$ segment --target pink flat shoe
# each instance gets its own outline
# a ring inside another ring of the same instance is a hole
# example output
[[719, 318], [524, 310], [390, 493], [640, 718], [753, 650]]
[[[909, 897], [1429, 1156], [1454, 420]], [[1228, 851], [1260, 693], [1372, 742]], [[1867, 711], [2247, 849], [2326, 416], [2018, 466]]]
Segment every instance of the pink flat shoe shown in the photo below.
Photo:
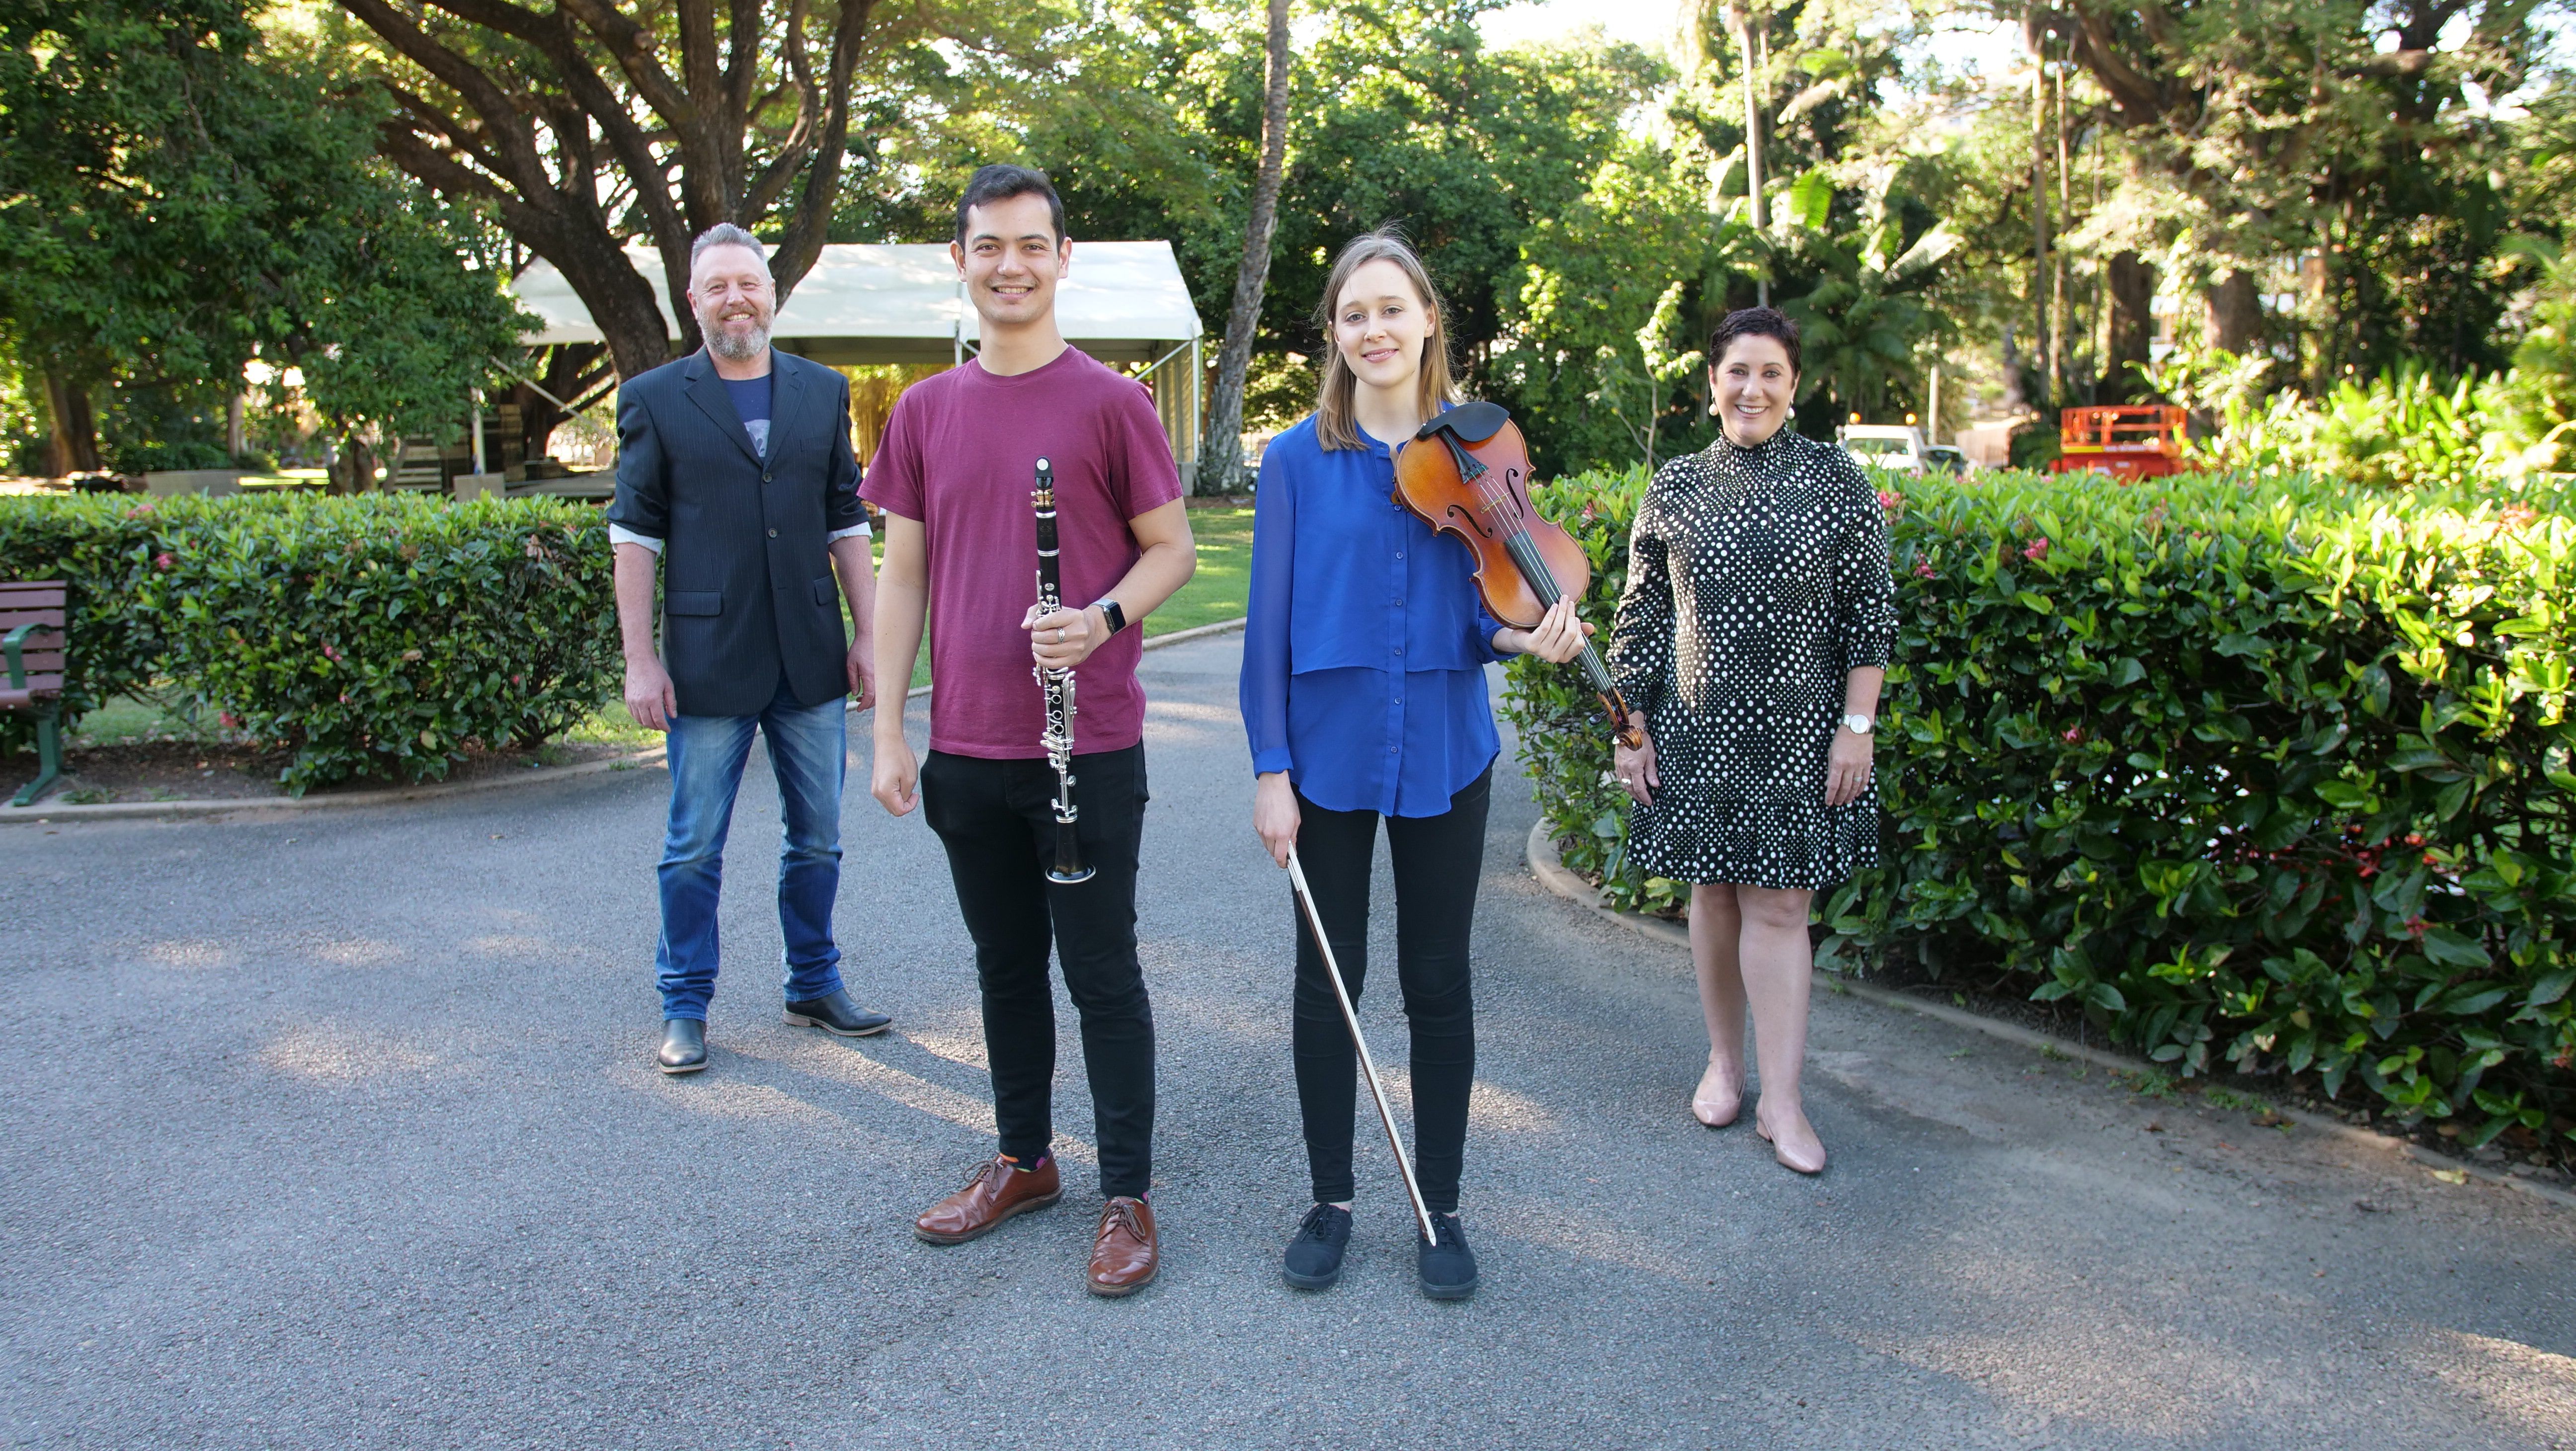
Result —
[[[1776, 1160], [1783, 1166], [1803, 1175], [1813, 1176], [1822, 1173], [1826, 1166], [1827, 1159], [1821, 1143], [1816, 1142], [1811, 1161], [1802, 1150], [1794, 1155], [1791, 1146], [1781, 1143], [1756, 1113], [1755, 1135], [1774, 1146]], [[1814, 1137], [1810, 1128], [1809, 1137]]]
[[1744, 1087], [1741, 1071], [1729, 1077], [1722, 1076], [1719, 1066], [1712, 1061], [1694, 1092], [1690, 1105], [1694, 1118], [1706, 1128], [1717, 1129], [1731, 1125], [1739, 1117]]

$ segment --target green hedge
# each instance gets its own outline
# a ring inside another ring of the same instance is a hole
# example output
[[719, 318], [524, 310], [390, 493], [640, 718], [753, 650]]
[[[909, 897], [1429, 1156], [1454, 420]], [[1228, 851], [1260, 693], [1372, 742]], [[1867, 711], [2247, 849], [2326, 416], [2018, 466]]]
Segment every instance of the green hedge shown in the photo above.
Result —
[[[74, 719], [105, 700], [164, 680], [202, 712], [293, 753], [280, 778], [293, 791], [364, 775], [416, 780], [441, 776], [473, 745], [532, 744], [582, 721], [613, 690], [619, 661], [605, 525], [590, 507], [545, 499], [449, 501], [383, 496], [139, 500], [128, 496], [0, 499], [0, 579], [66, 579], [72, 587], [66, 713]], [[9, 746], [22, 745], [24, 717], [3, 717]]]
[[[2576, 1102], [2576, 864], [2569, 665], [2576, 622], [2576, 537], [2563, 492], [2503, 507], [2450, 495], [2393, 496], [2316, 481], [2198, 476], [2118, 487], [2095, 477], [1886, 478], [1901, 622], [1878, 748], [1885, 822], [1883, 866], [1840, 888], [1823, 907], [1836, 959], [2075, 1002], [2113, 1037], [2180, 1071], [2289, 1072], [2336, 1096], [2357, 1083], [2402, 1116], [2460, 1117], [2466, 1140], [2569, 1127]], [[1606, 779], [1608, 745], [1563, 673], [1516, 661], [1507, 703], [1570, 865], [1602, 877], [1622, 906], [1670, 907], [1685, 888], [1640, 877], [1624, 862], [1625, 799]], [[1623, 581], [1627, 528], [1644, 481], [1636, 474], [1564, 480], [1544, 491], [1548, 513], [1578, 519], [1600, 573], [1588, 610], [1603, 621]]]

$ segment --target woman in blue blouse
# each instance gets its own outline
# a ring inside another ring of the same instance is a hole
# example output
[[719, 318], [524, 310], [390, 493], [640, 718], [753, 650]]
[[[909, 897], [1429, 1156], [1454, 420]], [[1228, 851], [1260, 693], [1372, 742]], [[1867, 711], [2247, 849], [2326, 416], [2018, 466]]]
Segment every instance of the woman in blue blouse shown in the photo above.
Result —
[[[1240, 701], [1256, 769], [1255, 830], [1281, 865], [1295, 844], [1349, 992], [1357, 1000], [1365, 978], [1371, 861], [1379, 819], [1385, 818], [1398, 903], [1397, 970], [1409, 1024], [1418, 1174], [1437, 1232], [1417, 1256], [1422, 1290], [1435, 1299], [1465, 1298], [1478, 1276], [1456, 1214], [1475, 1050], [1468, 949], [1497, 738], [1481, 666], [1515, 652], [1570, 660], [1585, 633], [1565, 601], [1530, 632], [1502, 627], [1481, 609], [1465, 547], [1435, 534], [1392, 499], [1395, 449], [1456, 398], [1440, 329], [1440, 301], [1421, 262], [1399, 236], [1384, 230], [1354, 239], [1332, 268], [1317, 321], [1327, 339], [1317, 412], [1271, 441], [1261, 461]], [[1314, 945], [1298, 930], [1292, 1047], [1315, 1202], [1286, 1251], [1283, 1274], [1290, 1286], [1319, 1291], [1337, 1280], [1351, 1228], [1356, 1057]]]

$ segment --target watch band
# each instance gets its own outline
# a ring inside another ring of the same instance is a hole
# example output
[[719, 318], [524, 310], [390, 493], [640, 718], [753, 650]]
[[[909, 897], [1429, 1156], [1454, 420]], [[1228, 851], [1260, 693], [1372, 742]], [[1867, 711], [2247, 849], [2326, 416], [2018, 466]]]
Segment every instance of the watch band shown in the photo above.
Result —
[[1101, 610], [1110, 635], [1114, 636], [1125, 628], [1127, 623], [1123, 609], [1114, 598], [1105, 597], [1096, 602], [1096, 607]]

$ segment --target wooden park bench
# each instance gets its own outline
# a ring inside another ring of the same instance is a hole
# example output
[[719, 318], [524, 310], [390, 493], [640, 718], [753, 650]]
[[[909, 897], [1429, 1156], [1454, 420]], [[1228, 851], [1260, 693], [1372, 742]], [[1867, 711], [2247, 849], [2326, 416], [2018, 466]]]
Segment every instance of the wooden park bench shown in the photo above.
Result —
[[[60, 700], [64, 685], [67, 588], [63, 581], [0, 583], [0, 655], [4, 655], [8, 679], [0, 687], [0, 710], [37, 715], [40, 774], [13, 798], [12, 806], [28, 807], [59, 778], [61, 767]], [[51, 644], [33, 643], [38, 635], [51, 635]]]

